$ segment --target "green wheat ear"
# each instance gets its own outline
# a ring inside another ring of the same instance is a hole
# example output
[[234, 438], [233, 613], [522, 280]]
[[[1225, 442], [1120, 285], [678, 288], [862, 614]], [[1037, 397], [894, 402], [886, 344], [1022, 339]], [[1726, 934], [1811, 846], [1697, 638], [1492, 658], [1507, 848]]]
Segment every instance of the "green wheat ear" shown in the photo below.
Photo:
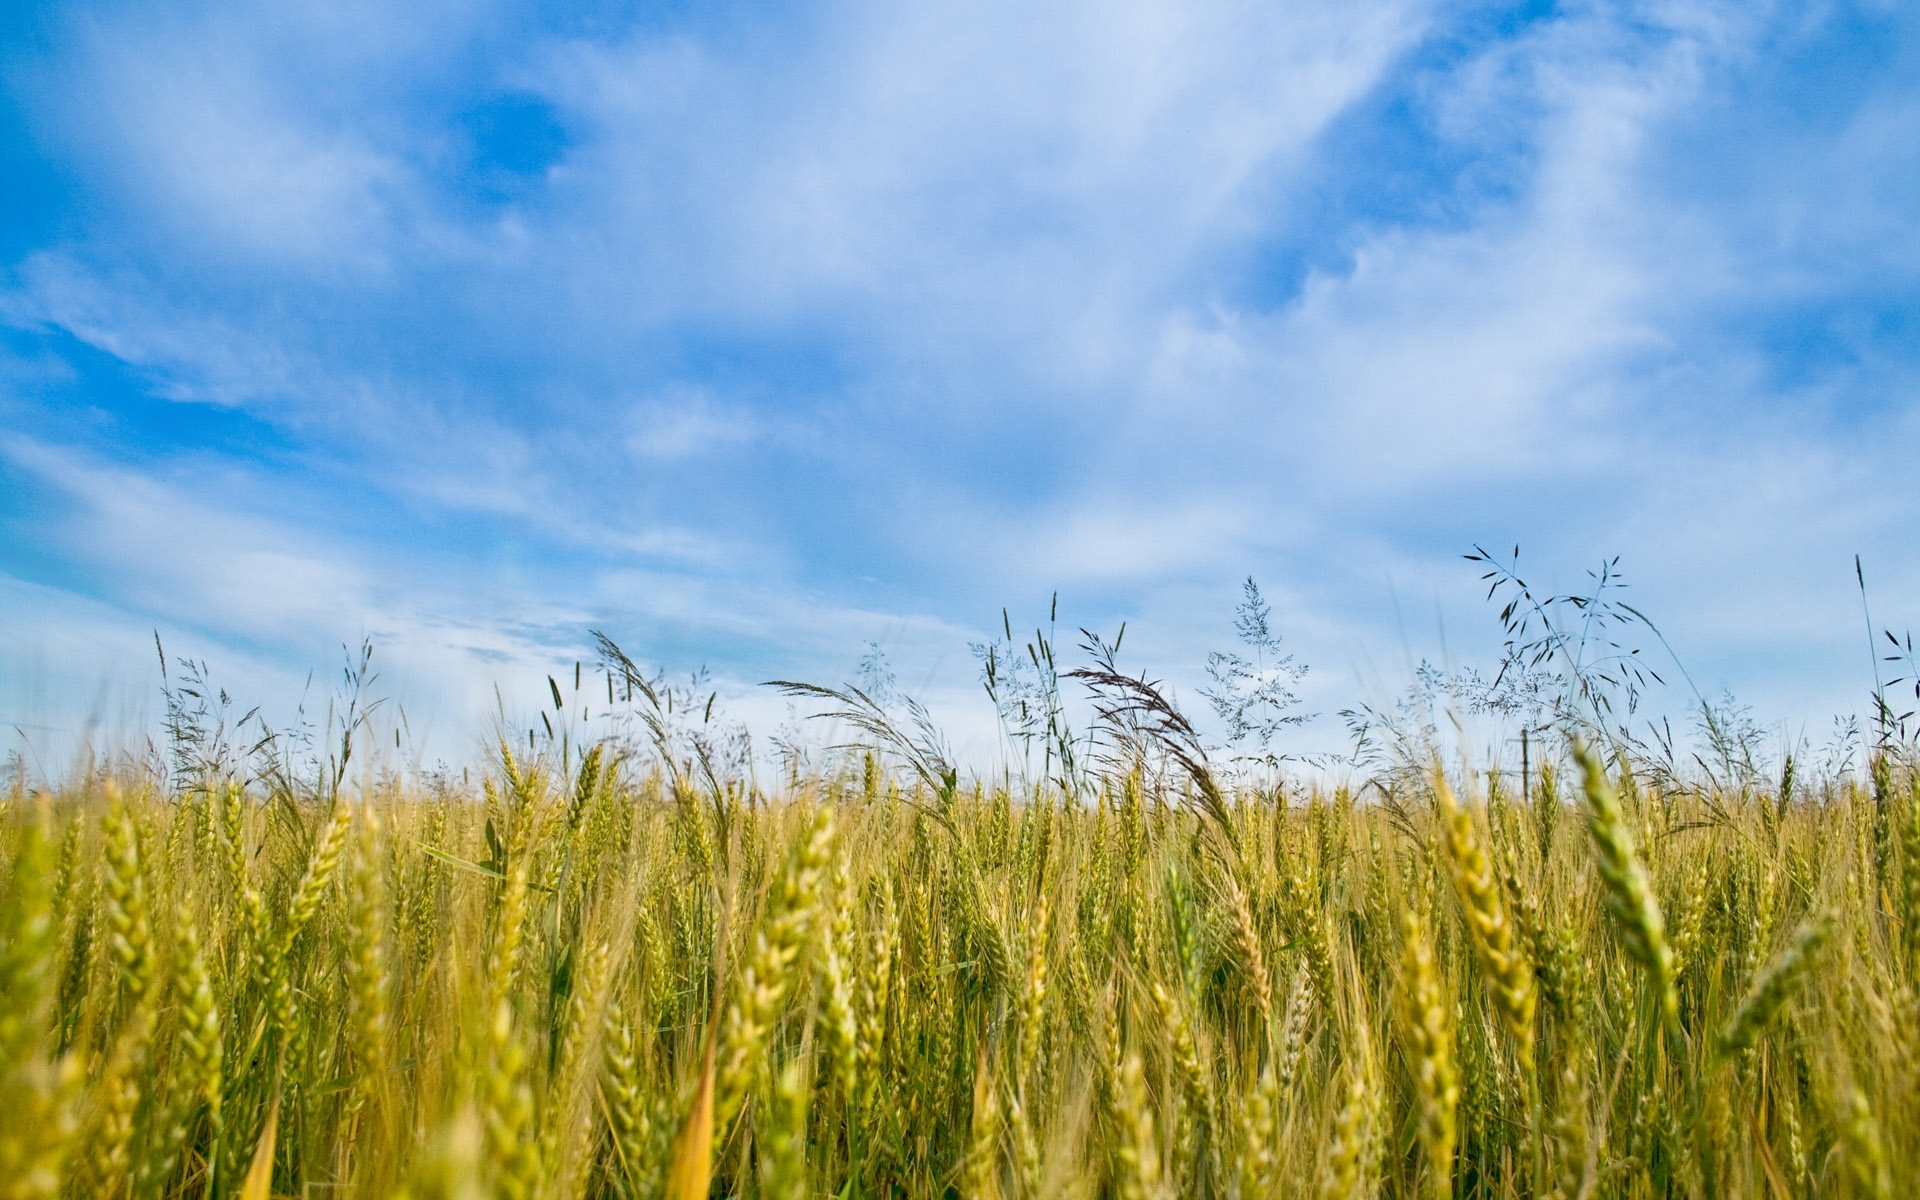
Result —
[[1670, 1030], [1678, 1029], [1678, 998], [1674, 980], [1672, 952], [1666, 938], [1664, 920], [1646, 870], [1635, 849], [1624, 812], [1597, 754], [1582, 741], [1576, 741], [1574, 751], [1582, 769], [1589, 828], [1597, 865], [1605, 887], [1605, 904], [1617, 923], [1622, 942], [1629, 956], [1646, 970], [1653, 985], [1664, 1021]]
[[1822, 911], [1811, 916], [1797, 929], [1791, 941], [1755, 981], [1737, 1009], [1719, 1031], [1715, 1041], [1716, 1051], [1723, 1056], [1750, 1049], [1786, 1003], [1804, 982], [1820, 949], [1832, 936], [1837, 921], [1831, 911]]

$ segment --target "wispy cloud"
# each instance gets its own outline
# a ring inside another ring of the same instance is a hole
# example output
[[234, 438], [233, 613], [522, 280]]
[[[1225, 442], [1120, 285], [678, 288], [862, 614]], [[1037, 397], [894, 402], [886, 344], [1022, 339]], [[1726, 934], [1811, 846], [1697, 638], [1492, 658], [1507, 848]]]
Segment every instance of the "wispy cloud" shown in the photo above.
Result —
[[[11, 155], [61, 185], [22, 190], [39, 236], [0, 267], [0, 412], [13, 430], [2, 468], [29, 486], [5, 513], [21, 544], [0, 565], [23, 586], [64, 588], [127, 614], [304, 654], [374, 627], [413, 642], [466, 706], [501, 664], [566, 653], [589, 621], [627, 621], [665, 656], [833, 674], [888, 622], [960, 643], [1004, 604], [1067, 587], [1089, 621], [1132, 617], [1176, 675], [1223, 629], [1237, 577], [1261, 574], [1308, 655], [1339, 669], [1429, 635], [1436, 596], [1453, 645], [1482, 622], [1454, 556], [1476, 540], [1527, 542], [1554, 575], [1619, 550], [1712, 678], [1808, 707], [1851, 695], [1844, 566], [1860, 549], [1895, 590], [1920, 572], [1901, 529], [1920, 331], [1919, 30], [1901, 9], [1663, 3], [1540, 10], [1379, 0], [1355, 5], [815, 5], [776, 12], [720, 6], [640, 20], [510, 5], [58, 8], [5, 52]], [[964, 691], [964, 655], [938, 685]]]

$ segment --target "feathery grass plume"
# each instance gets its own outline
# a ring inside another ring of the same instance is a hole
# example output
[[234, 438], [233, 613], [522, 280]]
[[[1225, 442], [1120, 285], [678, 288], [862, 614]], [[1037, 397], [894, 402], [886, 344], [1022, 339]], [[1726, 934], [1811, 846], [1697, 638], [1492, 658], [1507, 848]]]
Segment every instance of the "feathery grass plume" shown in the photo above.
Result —
[[1452, 1195], [1453, 1155], [1456, 1135], [1455, 1112], [1460, 1094], [1453, 1057], [1452, 1006], [1436, 963], [1425, 920], [1415, 908], [1404, 911], [1399, 1006], [1406, 1058], [1413, 1077], [1419, 1106], [1418, 1138], [1425, 1156], [1427, 1193], [1441, 1200]]
[[817, 921], [816, 905], [832, 844], [834, 824], [831, 809], [821, 808], [813, 819], [808, 836], [796, 845], [756, 932], [752, 952], [738, 978], [734, 998], [727, 1011], [721, 1036], [713, 1106], [714, 1137], [725, 1138], [763, 1062], [763, 1042], [792, 982], [792, 969]]
[[1645, 868], [1635, 850], [1625, 815], [1597, 753], [1583, 742], [1576, 742], [1573, 750], [1582, 770], [1589, 830], [1597, 864], [1605, 889], [1605, 904], [1617, 923], [1622, 943], [1630, 957], [1648, 972], [1664, 1021], [1671, 1035], [1678, 1032], [1679, 1014], [1671, 951], [1667, 942], [1663, 917]]
[[1532, 970], [1516, 940], [1501, 897], [1500, 890], [1470, 811], [1459, 803], [1442, 771], [1432, 771], [1432, 787], [1443, 826], [1452, 875], [1475, 952], [1496, 1011], [1514, 1043], [1519, 1060], [1530, 1072], [1533, 1060], [1536, 995]]
[[1111, 646], [1089, 633], [1086, 648], [1094, 654], [1095, 666], [1066, 671], [1065, 677], [1077, 679], [1088, 688], [1099, 721], [1120, 748], [1120, 758], [1134, 765], [1146, 761], [1152, 748], [1179, 766], [1197, 791], [1197, 810], [1206, 818], [1205, 827], [1220, 840], [1219, 850], [1230, 874], [1245, 867], [1240, 842], [1227, 796], [1212, 773], [1201, 736], [1156, 681], [1124, 675], [1113, 663], [1118, 641]]
[[1817, 953], [1834, 932], [1837, 920], [1832, 912], [1823, 910], [1807, 918], [1796, 931], [1788, 945], [1753, 983], [1735, 1012], [1719, 1029], [1715, 1043], [1717, 1052], [1723, 1056], [1750, 1049], [1789, 998], [1799, 989], [1811, 969]]

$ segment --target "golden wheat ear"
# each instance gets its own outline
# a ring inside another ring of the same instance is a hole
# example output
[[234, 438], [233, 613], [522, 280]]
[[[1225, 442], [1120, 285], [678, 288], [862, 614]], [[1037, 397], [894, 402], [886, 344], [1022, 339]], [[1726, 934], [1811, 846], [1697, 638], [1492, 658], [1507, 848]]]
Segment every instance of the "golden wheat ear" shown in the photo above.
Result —
[[1403, 1046], [1413, 1080], [1418, 1107], [1417, 1137], [1424, 1157], [1427, 1192], [1436, 1200], [1445, 1200], [1453, 1194], [1453, 1166], [1459, 1086], [1454, 1057], [1453, 1006], [1435, 958], [1426, 921], [1417, 909], [1410, 907], [1403, 913], [1403, 940], [1398, 995]]
[[1536, 994], [1534, 972], [1518, 943], [1494, 871], [1470, 808], [1460, 804], [1444, 774], [1436, 768], [1433, 773], [1433, 795], [1443, 826], [1447, 855], [1474, 950], [1495, 1008], [1514, 1043], [1517, 1056], [1527, 1073], [1534, 1068]]

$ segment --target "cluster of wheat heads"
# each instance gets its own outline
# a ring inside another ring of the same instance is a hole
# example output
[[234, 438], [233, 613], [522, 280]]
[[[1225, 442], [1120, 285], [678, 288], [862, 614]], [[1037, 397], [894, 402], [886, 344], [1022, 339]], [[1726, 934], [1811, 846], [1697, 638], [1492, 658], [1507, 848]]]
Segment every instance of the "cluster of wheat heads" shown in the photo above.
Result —
[[593, 753], [575, 770], [502, 758], [479, 795], [393, 785], [323, 801], [216, 782], [167, 794], [137, 779], [99, 777], [52, 795], [15, 790], [0, 822], [0, 1196], [565, 1196], [1117, 1196], [1890, 1196], [1920, 1174], [1920, 792], [1899, 764], [1801, 795], [1653, 788], [1585, 751], [1522, 796], [1511, 779], [1414, 774], [1362, 804], [1345, 791], [1246, 792], [1201, 805], [1123, 776], [1086, 802], [973, 787], [933, 795], [867, 770], [768, 799], [741, 787], [702, 792]]

